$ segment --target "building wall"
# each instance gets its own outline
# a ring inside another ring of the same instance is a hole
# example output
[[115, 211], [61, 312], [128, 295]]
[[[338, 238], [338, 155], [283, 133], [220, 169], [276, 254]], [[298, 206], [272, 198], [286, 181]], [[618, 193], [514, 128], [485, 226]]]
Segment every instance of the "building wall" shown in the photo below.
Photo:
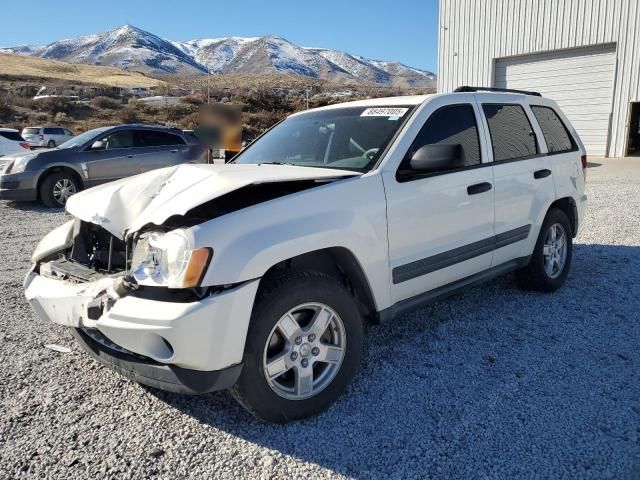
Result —
[[439, 26], [438, 92], [449, 92], [461, 85], [492, 86], [494, 61], [498, 58], [614, 42], [616, 46], [617, 60], [617, 72], [614, 85], [609, 152], [609, 156], [623, 156], [626, 140], [629, 102], [640, 100], [640, 0], [440, 0]]

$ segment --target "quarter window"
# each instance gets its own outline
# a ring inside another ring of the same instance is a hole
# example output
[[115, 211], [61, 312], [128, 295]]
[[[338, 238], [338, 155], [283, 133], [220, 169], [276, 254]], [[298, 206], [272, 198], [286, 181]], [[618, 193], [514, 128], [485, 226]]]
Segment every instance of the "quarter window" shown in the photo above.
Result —
[[532, 110], [541, 128], [549, 153], [559, 153], [573, 150], [575, 145], [568, 131], [563, 123], [552, 108], [540, 106], [531, 106]]
[[493, 151], [494, 161], [502, 161], [519, 159], [537, 154], [538, 150], [536, 139], [530, 122], [523, 108], [519, 105], [512, 105], [484, 104], [483, 108], [489, 127]]
[[407, 169], [411, 158], [417, 150], [426, 145], [444, 145], [456, 147], [466, 167], [480, 164], [481, 160], [477, 123], [473, 107], [469, 104], [459, 104], [441, 108], [431, 115], [416, 137], [406, 156], [401, 169]]

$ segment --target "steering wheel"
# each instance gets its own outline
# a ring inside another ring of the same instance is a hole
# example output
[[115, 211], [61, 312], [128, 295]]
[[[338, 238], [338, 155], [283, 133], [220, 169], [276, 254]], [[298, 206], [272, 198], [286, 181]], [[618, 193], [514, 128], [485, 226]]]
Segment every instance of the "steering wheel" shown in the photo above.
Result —
[[372, 148], [367, 150], [362, 154], [362, 158], [364, 158], [368, 160], [372, 159], [379, 150], [379, 148]]

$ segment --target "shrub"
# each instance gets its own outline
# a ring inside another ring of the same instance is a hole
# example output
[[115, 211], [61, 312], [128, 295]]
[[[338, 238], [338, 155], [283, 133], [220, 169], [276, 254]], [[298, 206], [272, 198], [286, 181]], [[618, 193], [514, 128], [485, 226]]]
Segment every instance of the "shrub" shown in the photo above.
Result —
[[180, 101], [186, 104], [198, 106], [203, 104], [205, 103], [205, 99], [203, 96], [199, 95], [186, 95], [188, 96], [181, 97]]
[[139, 120], [139, 115], [135, 108], [129, 106], [120, 111], [119, 116], [120, 121], [124, 123], [135, 123]]
[[70, 121], [70, 116], [63, 112], [58, 112], [54, 117], [54, 121], [57, 123], [66, 123]]
[[48, 113], [53, 116], [60, 112], [68, 114], [71, 110], [73, 106], [68, 100], [62, 97], [51, 97], [38, 100], [32, 102], [33, 108], [38, 111]]
[[15, 112], [13, 108], [9, 105], [5, 104], [0, 104], [0, 121], [4, 122], [8, 122], [13, 120], [14, 118]]
[[118, 109], [123, 105], [120, 101], [113, 98], [108, 97], [104, 96], [98, 96], [91, 101], [91, 105], [97, 108], [115, 110], [113, 109]]

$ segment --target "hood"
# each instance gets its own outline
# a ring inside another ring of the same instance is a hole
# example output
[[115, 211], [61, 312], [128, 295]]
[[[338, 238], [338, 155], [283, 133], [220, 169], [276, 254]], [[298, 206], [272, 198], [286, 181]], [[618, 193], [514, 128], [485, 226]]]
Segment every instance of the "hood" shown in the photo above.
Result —
[[160, 169], [95, 187], [75, 194], [68, 200], [66, 208], [69, 213], [84, 221], [100, 225], [118, 238], [124, 238], [128, 232], [133, 232], [148, 224], [160, 225], [171, 216], [183, 215], [193, 208], [228, 193], [248, 185], [270, 183], [337, 178], [360, 175], [359, 172], [332, 169], [268, 164], [259, 165], [237, 164], [215, 165], [186, 164], [178, 166]]

